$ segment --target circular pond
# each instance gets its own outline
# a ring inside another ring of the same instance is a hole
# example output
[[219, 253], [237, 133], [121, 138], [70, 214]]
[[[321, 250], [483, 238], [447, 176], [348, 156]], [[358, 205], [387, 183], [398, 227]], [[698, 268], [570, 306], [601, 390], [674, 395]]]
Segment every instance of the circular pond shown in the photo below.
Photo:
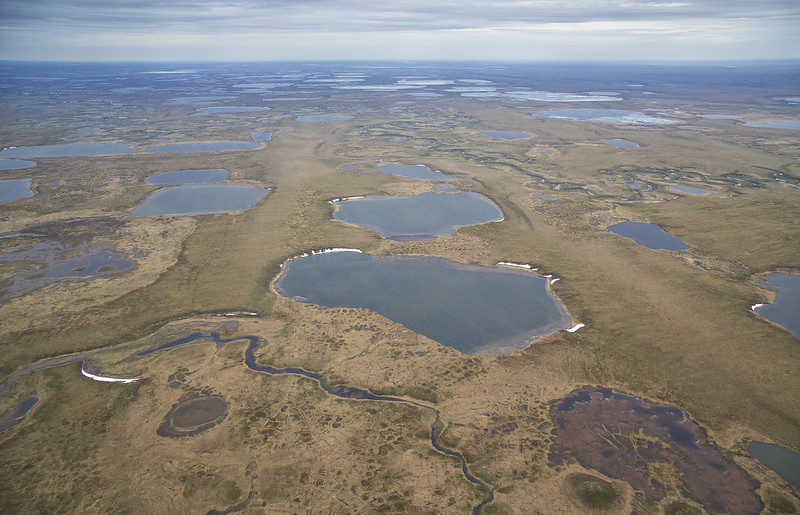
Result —
[[158, 430], [158, 434], [162, 436], [187, 436], [196, 434], [210, 429], [223, 421], [227, 414], [229, 404], [221, 397], [204, 397], [185, 401], [173, 407], [167, 415]]

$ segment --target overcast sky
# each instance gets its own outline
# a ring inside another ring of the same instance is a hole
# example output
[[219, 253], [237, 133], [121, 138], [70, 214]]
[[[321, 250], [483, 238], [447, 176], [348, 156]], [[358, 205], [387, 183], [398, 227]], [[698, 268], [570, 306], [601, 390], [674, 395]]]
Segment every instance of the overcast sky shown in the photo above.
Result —
[[73, 60], [271, 60], [380, 59], [469, 60], [719, 60], [800, 58], [800, 0], [499, 0], [495, 1], [451, 0], [0, 0], [0, 59]]

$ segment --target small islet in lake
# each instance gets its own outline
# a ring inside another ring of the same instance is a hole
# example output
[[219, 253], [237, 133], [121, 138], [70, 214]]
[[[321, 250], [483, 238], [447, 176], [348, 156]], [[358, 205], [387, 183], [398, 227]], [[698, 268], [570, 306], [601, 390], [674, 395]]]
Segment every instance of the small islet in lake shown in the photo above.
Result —
[[800, 311], [800, 275], [776, 272], [762, 276], [767, 282], [767, 286], [776, 290], [775, 303], [756, 306], [752, 309], [761, 316], [772, 322], [780, 325], [790, 331], [796, 338], [800, 339], [800, 319], [798, 315]]
[[422, 180], [436, 181], [437, 180], [450, 180], [456, 178], [436, 170], [432, 170], [425, 165], [420, 164], [416, 165], [387, 164], [377, 167], [377, 170], [386, 174]]
[[661, 249], [671, 251], [678, 251], [690, 248], [683, 240], [667, 233], [660, 227], [657, 224], [626, 221], [608, 227], [609, 231], [619, 235], [633, 240], [637, 243], [651, 249]]
[[535, 339], [572, 326], [571, 318], [562, 304], [549, 290], [547, 279], [525, 270], [464, 264], [441, 258], [417, 256], [372, 257], [357, 251], [319, 253], [289, 261], [274, 283], [274, 290], [288, 299], [329, 307], [364, 308], [373, 310], [394, 321], [441, 344], [468, 354], [508, 355], [527, 346]]
[[12, 201], [27, 198], [33, 196], [34, 193], [31, 189], [32, 179], [28, 178], [23, 179], [16, 179], [0, 180], [0, 202]]
[[129, 213], [133, 216], [186, 215], [193, 215], [243, 211], [253, 206], [267, 193], [268, 189], [244, 184], [186, 184], [167, 188], [157, 191], [145, 199]]
[[414, 196], [376, 196], [339, 200], [332, 202], [337, 208], [333, 219], [368, 228], [385, 238], [402, 241], [430, 240], [451, 234], [461, 227], [499, 221], [503, 220], [503, 213], [499, 206], [485, 196], [473, 192], [441, 193], [429, 192]]

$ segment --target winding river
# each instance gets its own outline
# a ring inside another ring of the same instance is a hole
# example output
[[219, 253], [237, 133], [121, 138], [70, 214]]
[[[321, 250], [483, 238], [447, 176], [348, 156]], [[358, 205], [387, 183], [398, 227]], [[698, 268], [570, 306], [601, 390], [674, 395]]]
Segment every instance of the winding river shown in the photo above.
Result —
[[[221, 349], [226, 343], [246, 339], [249, 343], [244, 356], [244, 363], [250, 370], [274, 376], [292, 375], [314, 380], [322, 390], [335, 397], [360, 401], [372, 401], [404, 404], [434, 413], [435, 418], [430, 430], [430, 443], [436, 451], [459, 460], [464, 479], [484, 490], [485, 498], [473, 508], [473, 515], [478, 515], [486, 505], [494, 500], [494, 490], [492, 486], [470, 472], [466, 459], [461, 452], [448, 448], [441, 443], [440, 438], [447, 426], [440, 419], [440, 411], [434, 406], [416, 399], [374, 394], [370, 390], [344, 385], [329, 386], [320, 374], [296, 367], [279, 368], [268, 365], [259, 364], [254, 353], [267, 341], [257, 336], [246, 335], [223, 338], [218, 331], [205, 332], [194, 331], [152, 348], [141, 350], [133, 354], [134, 357], [141, 357], [157, 352], [198, 343], [204, 343], [210, 340], [217, 344], [217, 350]], [[20, 370], [8, 378], [0, 392], [8, 389], [20, 375], [44, 368], [84, 361], [84, 367], [91, 355], [102, 352], [104, 349], [97, 350], [48, 359]], [[230, 513], [242, 510], [247, 506], [246, 501], [221, 512]], [[208, 513], [219, 513], [214, 509]]]

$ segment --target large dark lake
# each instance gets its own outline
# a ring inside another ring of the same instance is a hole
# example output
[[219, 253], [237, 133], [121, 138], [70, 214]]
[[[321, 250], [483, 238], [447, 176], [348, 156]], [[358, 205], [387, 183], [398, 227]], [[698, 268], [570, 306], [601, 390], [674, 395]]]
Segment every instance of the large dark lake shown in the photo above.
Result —
[[559, 300], [548, 290], [546, 279], [527, 271], [463, 264], [441, 258], [412, 256], [374, 257], [357, 252], [331, 252], [302, 257], [286, 264], [273, 286], [279, 294], [297, 301], [332, 307], [367, 308], [447, 346], [468, 354], [507, 355], [525, 347], [536, 338], [572, 326], [572, 320]]
[[143, 201], [129, 213], [133, 216], [182, 215], [191, 215], [242, 211], [251, 207], [267, 193], [268, 189], [248, 185], [236, 184], [188, 184], [159, 190]]
[[754, 309], [757, 313], [765, 318], [786, 328], [796, 337], [800, 339], [800, 285], [800, 275], [775, 272], [765, 275], [764, 278], [770, 287], [777, 289], [775, 303], [761, 306]]
[[499, 206], [485, 196], [472, 192], [446, 193], [435, 193], [429, 192], [414, 196], [377, 196], [337, 201], [333, 202], [338, 208], [334, 215], [335, 219], [365, 227], [386, 238], [402, 240], [426, 240], [451, 234], [461, 227], [503, 220], [503, 213]]
[[662, 249], [672, 251], [686, 250], [690, 247], [678, 237], [668, 234], [656, 224], [626, 221], [608, 227], [609, 231], [633, 240], [637, 243], [652, 249]]

